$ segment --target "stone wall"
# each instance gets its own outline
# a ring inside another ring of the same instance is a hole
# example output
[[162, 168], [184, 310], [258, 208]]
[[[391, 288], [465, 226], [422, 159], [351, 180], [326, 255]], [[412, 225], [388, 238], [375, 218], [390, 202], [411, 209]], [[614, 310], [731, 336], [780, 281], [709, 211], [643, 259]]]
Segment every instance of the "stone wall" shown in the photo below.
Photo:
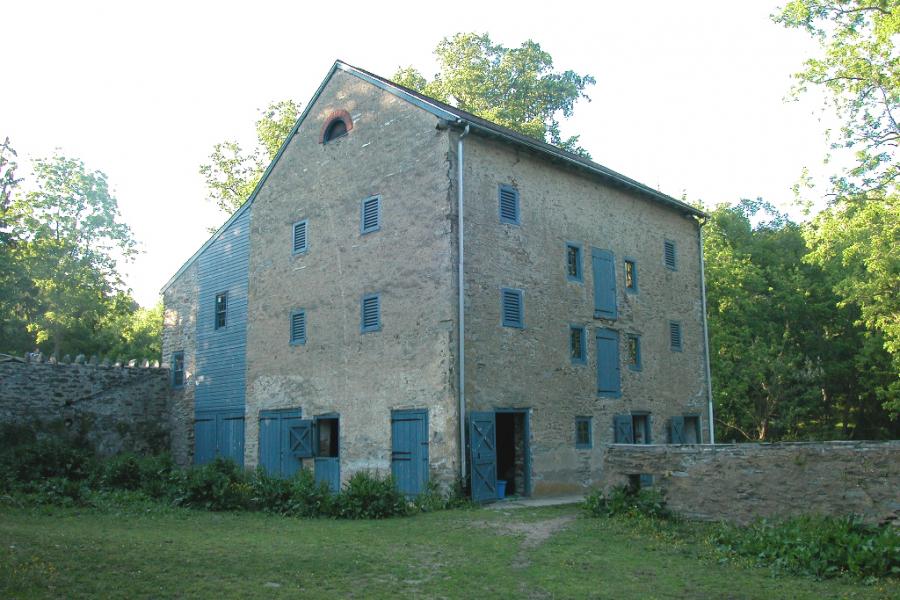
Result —
[[605, 453], [602, 488], [607, 489], [629, 483], [629, 475], [648, 474], [653, 476], [653, 485], [666, 492], [668, 505], [675, 511], [687, 517], [708, 520], [728, 520], [743, 524], [756, 518], [818, 513], [834, 515], [858, 514], [871, 523], [900, 518], [900, 441], [864, 442], [829, 442], [676, 446], [654, 445], [609, 445]]
[[149, 452], [166, 451], [169, 446], [169, 434], [166, 427], [169, 411], [169, 372], [168, 368], [128, 366], [105, 366], [93, 364], [63, 364], [7, 360], [0, 363], [0, 424], [33, 427], [44, 433], [84, 438], [104, 456], [124, 451]]
[[[697, 222], [680, 211], [505, 144], [474, 135], [465, 138], [466, 399], [469, 411], [520, 408], [530, 412], [533, 493], [537, 496], [577, 492], [600, 481], [603, 445], [613, 442], [614, 415], [644, 412], [650, 414], [653, 441], [666, 442], [668, 421], [675, 415], [699, 415], [706, 440], [706, 387]], [[596, 330], [607, 327], [619, 332], [621, 397], [597, 397]], [[594, 318], [594, 286], [590, 249], [610, 250], [615, 258], [617, 319]], [[501, 327], [500, 291], [503, 287], [524, 289], [524, 329]], [[521, 222], [518, 226], [498, 221], [498, 185], [512, 185], [520, 192]], [[585, 327], [587, 354], [585, 364], [572, 364], [569, 348], [569, 332], [572, 325]], [[582, 248], [582, 282], [566, 278], [566, 243], [575, 243]], [[575, 447], [576, 417], [591, 417], [593, 448], [581, 449]], [[640, 335], [641, 368], [635, 371], [626, 366], [627, 335]], [[625, 291], [623, 270], [625, 257], [637, 263], [637, 293]], [[669, 321], [682, 323], [683, 351], [670, 350]], [[677, 271], [664, 266], [664, 240], [676, 242]]]
[[[343, 480], [362, 469], [391, 472], [391, 410], [422, 409], [428, 410], [430, 474], [434, 480], [448, 484], [456, 478], [458, 417], [452, 368], [455, 322], [453, 243], [447, 133], [436, 129], [436, 117], [348, 73], [337, 71], [329, 80], [253, 202], [251, 233], [245, 438], [245, 466], [257, 465], [259, 454], [259, 411], [275, 409], [300, 409], [304, 418], [337, 413], [340, 420], [340, 470]], [[359, 305], [364, 294], [380, 294], [381, 329], [361, 334]], [[381, 226], [376, 232], [360, 233], [361, 201], [376, 195], [381, 197]], [[353, 128], [344, 136], [322, 145], [320, 132], [335, 113], [349, 115]], [[289, 343], [290, 313], [301, 308], [306, 313], [307, 339], [302, 345]], [[291, 253], [292, 227], [301, 220], [308, 220], [308, 252]]]

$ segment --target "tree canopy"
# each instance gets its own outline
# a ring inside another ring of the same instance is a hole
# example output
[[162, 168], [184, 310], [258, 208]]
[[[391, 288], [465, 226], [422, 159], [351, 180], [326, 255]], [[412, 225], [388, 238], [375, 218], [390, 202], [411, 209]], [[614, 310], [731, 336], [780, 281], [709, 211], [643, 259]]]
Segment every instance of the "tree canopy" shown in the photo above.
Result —
[[300, 113], [301, 104], [290, 99], [272, 103], [262, 111], [256, 123], [257, 145], [248, 151], [244, 150], [237, 141], [228, 140], [215, 144], [208, 163], [200, 165], [200, 173], [205, 179], [210, 200], [214, 201], [221, 210], [229, 215], [236, 211], [249, 197], [267, 167], [290, 132]]
[[434, 51], [441, 70], [429, 81], [413, 67], [400, 68], [392, 77], [395, 82], [521, 133], [589, 158], [588, 152], [578, 145], [578, 135], [563, 139], [560, 130], [560, 117], [569, 118], [574, 114], [575, 103], [580, 100], [590, 101], [585, 88], [596, 83], [594, 77], [570, 70], [555, 72], [552, 56], [533, 40], [526, 40], [517, 48], [509, 48], [492, 42], [488, 34], [459, 33], [450, 38], [443, 38]]

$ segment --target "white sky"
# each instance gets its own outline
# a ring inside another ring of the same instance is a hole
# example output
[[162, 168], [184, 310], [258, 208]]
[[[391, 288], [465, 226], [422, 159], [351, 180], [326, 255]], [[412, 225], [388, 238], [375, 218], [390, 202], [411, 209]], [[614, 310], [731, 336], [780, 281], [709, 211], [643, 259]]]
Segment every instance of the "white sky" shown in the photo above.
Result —
[[20, 174], [27, 174], [29, 159], [51, 155], [55, 147], [107, 174], [125, 219], [145, 252], [124, 269], [128, 283], [143, 306], [155, 303], [161, 286], [208, 237], [207, 228], [225, 220], [208, 200], [198, 168], [218, 141], [235, 138], [250, 147], [258, 108], [289, 96], [307, 102], [336, 58], [389, 78], [398, 66], [411, 64], [430, 77], [436, 70], [432, 50], [441, 38], [462, 31], [488, 32], [495, 42], [515, 47], [530, 36], [553, 56], [556, 67], [596, 76], [590, 103], [578, 103], [575, 118], [565, 124], [563, 134], [578, 133], [595, 161], [678, 198], [684, 193], [712, 204], [759, 196], [784, 208], [792, 199], [791, 188], [805, 166], [821, 177], [827, 145], [816, 99], [785, 103], [791, 78], [816, 46], [803, 32], [786, 30], [768, 19], [782, 0], [595, 2], [563, 5], [546, 2], [361, 3], [245, 2], [51, 2], [24, 0], [7, 3], [0, 12], [5, 81], [0, 93], [0, 139], [7, 134], [19, 153]]

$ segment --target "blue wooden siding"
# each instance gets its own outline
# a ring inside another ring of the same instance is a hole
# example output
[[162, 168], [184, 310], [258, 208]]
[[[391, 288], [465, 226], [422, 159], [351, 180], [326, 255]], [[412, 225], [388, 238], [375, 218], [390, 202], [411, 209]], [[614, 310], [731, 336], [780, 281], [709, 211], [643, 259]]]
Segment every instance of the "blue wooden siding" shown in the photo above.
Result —
[[[199, 299], [197, 329], [195, 410], [198, 414], [204, 411], [223, 409], [244, 411], [245, 401], [246, 331], [247, 315], [250, 211], [244, 211], [198, 258]], [[221, 292], [227, 292], [228, 299], [226, 326], [215, 329], [215, 298]]]

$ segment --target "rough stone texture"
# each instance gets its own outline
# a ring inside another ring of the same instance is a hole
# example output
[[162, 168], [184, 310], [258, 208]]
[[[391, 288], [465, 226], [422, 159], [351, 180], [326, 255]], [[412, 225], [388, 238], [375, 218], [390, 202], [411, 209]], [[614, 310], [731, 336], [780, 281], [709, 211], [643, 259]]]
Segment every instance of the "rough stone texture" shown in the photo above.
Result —
[[[301, 407], [304, 418], [334, 412], [340, 415], [340, 464], [342, 480], [361, 469], [391, 470], [391, 409], [424, 408], [428, 410], [431, 477], [446, 484], [456, 478], [458, 468], [456, 395], [451, 372], [455, 307], [447, 133], [436, 129], [437, 120], [422, 110], [339, 70], [331, 79], [256, 198], [252, 207], [245, 439], [245, 466], [258, 464], [259, 410]], [[360, 301], [366, 293], [381, 293], [381, 331], [360, 334]], [[354, 125], [347, 135], [323, 145], [318, 141], [325, 118], [340, 109], [349, 112]], [[374, 195], [382, 195], [382, 226], [378, 232], [360, 235], [361, 200]], [[289, 319], [292, 309], [306, 309], [308, 338], [306, 345], [289, 345]], [[292, 224], [308, 218], [309, 252], [291, 255]]]
[[[589, 487], [601, 478], [602, 446], [613, 441], [613, 415], [649, 410], [654, 441], [666, 441], [668, 419], [673, 415], [699, 414], [706, 440], [706, 392], [697, 223], [673, 209], [501, 143], [470, 134], [465, 140], [466, 244], [466, 394], [468, 409], [525, 408], [530, 414], [532, 483], [534, 495], [567, 493]], [[597, 360], [594, 333], [599, 326], [619, 330], [622, 398], [601, 398], [596, 394]], [[614, 321], [593, 318], [594, 301], [591, 247], [613, 251], [615, 258], [618, 316]], [[524, 289], [525, 329], [501, 327], [500, 290], [503, 286]], [[521, 226], [501, 224], [498, 217], [498, 185], [511, 184], [520, 191]], [[569, 350], [569, 328], [573, 323], [587, 327], [587, 365], [571, 365]], [[565, 243], [574, 241], [582, 246], [584, 283], [566, 280]], [[640, 334], [643, 370], [634, 373], [625, 366], [627, 333]], [[575, 417], [592, 416], [593, 450], [575, 449]], [[638, 294], [624, 292], [623, 258], [637, 260]], [[670, 351], [668, 326], [670, 319], [682, 322], [683, 352]], [[663, 248], [666, 238], [677, 242], [677, 272], [664, 267]]]
[[199, 295], [198, 280], [198, 262], [194, 261], [165, 292], [164, 297], [165, 310], [162, 343], [162, 365], [171, 369], [173, 352], [184, 351], [185, 381], [184, 386], [171, 390], [171, 408], [167, 415], [167, 426], [170, 432], [171, 450], [174, 460], [180, 465], [185, 466], [191, 464], [193, 456], [195, 378], [194, 377], [196, 361], [197, 304]]
[[123, 451], [145, 452], [166, 450], [168, 446], [168, 433], [165, 428], [169, 409], [168, 369], [110, 368], [79, 364], [28, 363], [9, 361], [0, 363], [0, 423], [34, 427], [40, 432], [85, 437], [102, 455], [111, 455]]
[[900, 441], [882, 442], [839, 442], [673, 446], [656, 445], [642, 446], [611, 445], [606, 448], [601, 489], [627, 484], [630, 474], [651, 474], [655, 485], [666, 491], [668, 505], [678, 513], [693, 518], [712, 520], [722, 519], [742, 523], [758, 518], [817, 513], [832, 515], [858, 514], [871, 523], [900, 519]]

